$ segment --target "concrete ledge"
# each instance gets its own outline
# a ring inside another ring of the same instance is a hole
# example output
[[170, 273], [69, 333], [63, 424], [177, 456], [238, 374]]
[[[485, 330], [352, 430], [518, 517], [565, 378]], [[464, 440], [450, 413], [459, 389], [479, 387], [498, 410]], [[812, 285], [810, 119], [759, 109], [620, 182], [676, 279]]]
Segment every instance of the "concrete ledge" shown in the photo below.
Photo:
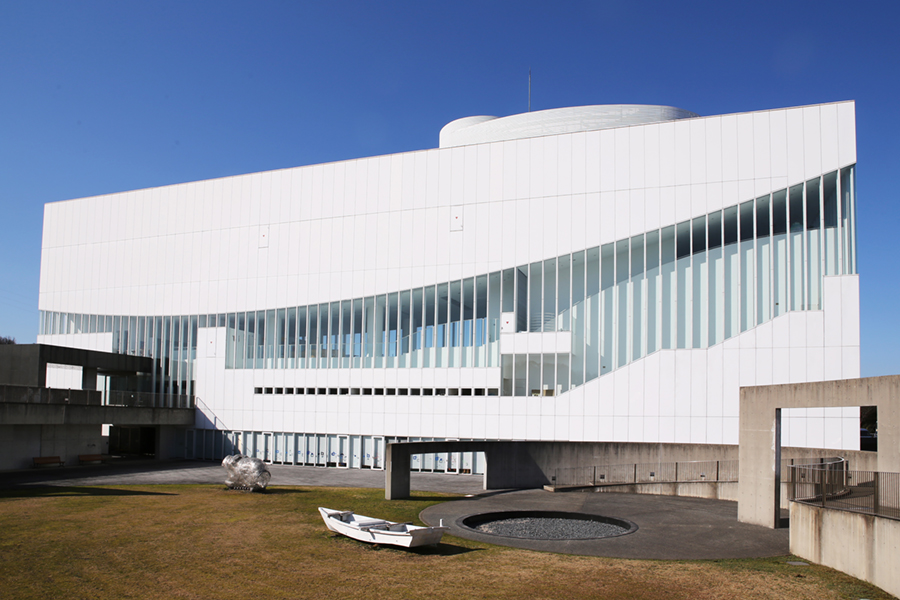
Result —
[[195, 421], [195, 409], [149, 408], [113, 406], [101, 406], [53, 404], [0, 403], [0, 423], [7, 425], [85, 425], [94, 424], [98, 425], [106, 423], [117, 425], [161, 425], [192, 426]]
[[790, 506], [790, 549], [791, 553], [807, 560], [833, 568], [873, 584], [900, 598], [900, 572], [897, 568], [897, 550], [900, 546], [900, 521], [886, 518], [792, 502]]
[[738, 491], [738, 482], [670, 482], [668, 483], [659, 483], [617, 484], [598, 486], [558, 486], [546, 485], [543, 489], [550, 492], [576, 492], [621, 493], [701, 498], [733, 501], [737, 501]]

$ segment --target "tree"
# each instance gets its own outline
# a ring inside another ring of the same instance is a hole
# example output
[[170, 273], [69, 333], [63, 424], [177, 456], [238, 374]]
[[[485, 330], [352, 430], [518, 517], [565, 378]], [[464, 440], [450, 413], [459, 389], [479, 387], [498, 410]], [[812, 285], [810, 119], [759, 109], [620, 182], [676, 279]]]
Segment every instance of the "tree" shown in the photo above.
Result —
[[16, 344], [16, 342], [15, 338], [0, 336], [0, 345], [12, 345]]

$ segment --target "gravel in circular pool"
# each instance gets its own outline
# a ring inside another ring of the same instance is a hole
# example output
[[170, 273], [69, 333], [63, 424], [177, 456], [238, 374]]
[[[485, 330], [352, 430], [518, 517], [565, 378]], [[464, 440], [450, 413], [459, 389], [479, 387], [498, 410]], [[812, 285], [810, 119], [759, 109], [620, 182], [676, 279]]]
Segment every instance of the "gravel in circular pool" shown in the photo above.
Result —
[[590, 514], [542, 511], [529, 512], [516, 511], [486, 513], [465, 517], [458, 522], [462, 526], [480, 533], [498, 536], [524, 539], [547, 540], [566, 540], [591, 539], [620, 536], [638, 530], [634, 523], [620, 519]]

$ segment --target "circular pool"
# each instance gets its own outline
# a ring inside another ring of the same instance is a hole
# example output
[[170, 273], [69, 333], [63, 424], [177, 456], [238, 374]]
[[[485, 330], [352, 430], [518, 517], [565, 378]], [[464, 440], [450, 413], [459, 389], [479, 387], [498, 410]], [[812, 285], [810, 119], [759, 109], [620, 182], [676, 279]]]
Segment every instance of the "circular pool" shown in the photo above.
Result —
[[638, 529], [635, 523], [619, 518], [590, 514], [553, 511], [502, 511], [476, 514], [463, 517], [456, 521], [459, 526], [478, 533], [510, 538], [542, 540], [573, 540], [615, 537], [632, 533]]

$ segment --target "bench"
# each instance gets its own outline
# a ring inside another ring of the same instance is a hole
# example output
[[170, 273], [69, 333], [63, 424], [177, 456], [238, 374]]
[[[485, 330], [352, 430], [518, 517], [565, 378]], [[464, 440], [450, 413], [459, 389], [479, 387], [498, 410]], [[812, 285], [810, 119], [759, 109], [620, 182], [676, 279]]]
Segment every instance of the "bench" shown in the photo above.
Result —
[[83, 455], [79, 455], [78, 458], [80, 464], [83, 464], [87, 462], [103, 462], [109, 460], [109, 457], [101, 454], [87, 454]]
[[37, 467], [41, 465], [53, 465], [64, 466], [64, 461], [58, 456], [53, 456], [51, 457], [33, 457], [33, 466]]

